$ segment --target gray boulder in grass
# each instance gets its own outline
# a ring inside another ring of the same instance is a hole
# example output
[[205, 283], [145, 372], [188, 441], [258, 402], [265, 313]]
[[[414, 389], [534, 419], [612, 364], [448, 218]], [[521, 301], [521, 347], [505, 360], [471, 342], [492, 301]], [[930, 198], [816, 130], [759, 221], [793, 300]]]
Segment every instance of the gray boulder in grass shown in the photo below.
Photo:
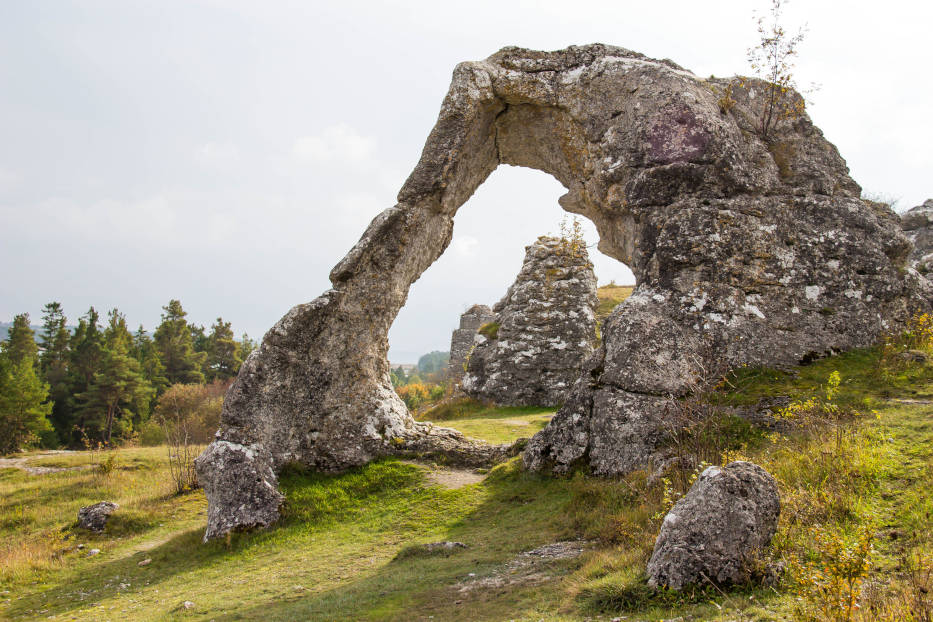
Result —
[[647, 568], [649, 585], [679, 590], [688, 585], [700, 585], [712, 582], [718, 585], [745, 583], [750, 579], [750, 563], [756, 554], [769, 545], [776, 530], [780, 509], [779, 492], [774, 478], [761, 467], [749, 462], [737, 461], [723, 467], [712, 466], [706, 469], [683, 498], [679, 500], [665, 517]]
[[98, 503], [80, 508], [78, 514], [78, 521], [79, 527], [96, 532], [102, 532], [110, 516], [120, 505], [107, 501], [103, 501]]

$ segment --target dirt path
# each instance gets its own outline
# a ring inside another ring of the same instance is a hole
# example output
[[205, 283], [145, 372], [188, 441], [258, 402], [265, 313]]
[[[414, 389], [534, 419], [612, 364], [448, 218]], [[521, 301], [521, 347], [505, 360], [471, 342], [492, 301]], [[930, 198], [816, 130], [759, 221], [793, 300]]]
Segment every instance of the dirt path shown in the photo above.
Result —
[[30, 466], [26, 465], [29, 461], [34, 459], [63, 454], [74, 453], [67, 450], [50, 450], [48, 451], [23, 457], [9, 458], [0, 458], [0, 469], [5, 468], [16, 468], [24, 471], [32, 475], [41, 475], [58, 472], [88, 469], [92, 465], [80, 465], [72, 467], [60, 467]]
[[402, 462], [420, 467], [426, 471], [426, 477], [430, 483], [449, 489], [456, 489], [483, 481], [487, 475], [472, 470], [443, 467], [433, 467], [414, 461], [406, 460]]

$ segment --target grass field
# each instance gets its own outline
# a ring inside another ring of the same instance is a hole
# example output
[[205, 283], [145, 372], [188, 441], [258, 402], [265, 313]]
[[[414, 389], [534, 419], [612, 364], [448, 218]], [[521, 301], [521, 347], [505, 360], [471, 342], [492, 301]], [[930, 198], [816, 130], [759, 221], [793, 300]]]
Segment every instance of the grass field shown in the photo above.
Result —
[[[109, 475], [94, 467], [33, 476], [17, 469], [0, 469], [0, 619], [154, 620], [177, 619], [232, 620], [607, 620], [619, 615], [646, 621], [688, 615], [700, 620], [770, 620], [803, 618], [793, 582], [721, 592], [707, 588], [678, 595], [647, 591], [642, 570], [669, 501], [661, 484], [649, 485], [641, 472], [615, 481], [576, 475], [562, 479], [524, 473], [517, 459], [493, 469], [482, 482], [454, 489], [433, 484], [426, 468], [389, 458], [337, 476], [290, 472], [280, 478], [287, 500], [282, 524], [268, 531], [235, 535], [227, 541], [201, 545], [206, 505], [201, 491], [173, 496], [164, 447], [115, 451]], [[790, 372], [742, 370], [722, 400], [735, 405], [754, 403], [762, 396], [785, 395], [801, 400], [822, 394], [831, 371], [842, 375], [837, 404], [858, 409], [839, 429], [777, 433], [736, 423], [724, 427], [730, 459], [743, 456], [765, 466], [780, 482], [783, 511], [772, 554], [775, 559], [818, 559], [814, 534], [836, 532], [847, 538], [868, 531], [874, 541], [868, 582], [877, 587], [878, 614], [860, 619], [908, 619], [880, 611], [910, 597], [909, 558], [931, 554], [933, 497], [933, 366], [916, 363], [879, 375], [876, 349], [821, 360]], [[498, 443], [533, 434], [552, 413], [528, 409], [495, 410], [476, 405], [435, 413], [431, 420]], [[582, 557], [545, 562], [530, 575], [515, 568], [519, 553], [542, 545], [579, 538], [589, 543]], [[106, 499], [121, 504], [103, 535], [90, 534], [74, 528], [78, 507]], [[106, 462], [107, 456], [78, 452], [35, 458], [35, 465], [73, 467]], [[441, 540], [461, 541], [469, 547], [435, 555], [416, 545]]]
[[613, 283], [599, 287], [597, 291], [598, 304], [596, 312], [597, 321], [601, 322], [604, 321], [616, 306], [630, 296], [635, 286], [620, 286]]
[[552, 408], [530, 407], [496, 407], [482, 404], [469, 399], [463, 399], [441, 404], [418, 416], [419, 420], [430, 421], [440, 426], [454, 428], [467, 436], [498, 444], [510, 443], [520, 438], [529, 438], [545, 427], [556, 411]]

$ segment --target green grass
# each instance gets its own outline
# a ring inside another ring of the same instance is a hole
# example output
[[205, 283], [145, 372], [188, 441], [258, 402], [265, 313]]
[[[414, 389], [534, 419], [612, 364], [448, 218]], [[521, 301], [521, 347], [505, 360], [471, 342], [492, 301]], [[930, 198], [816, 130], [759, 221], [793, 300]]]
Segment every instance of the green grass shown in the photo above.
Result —
[[597, 321], [602, 323], [615, 308], [620, 303], [630, 296], [635, 286], [618, 286], [613, 283], [599, 287], [597, 291], [598, 304], [596, 312]]
[[498, 407], [481, 403], [471, 399], [466, 398], [445, 403], [419, 415], [417, 419], [433, 422], [440, 426], [453, 428], [470, 437], [497, 444], [510, 443], [520, 438], [529, 438], [545, 427], [556, 412], [556, 408], [530, 407]]
[[[228, 541], [201, 545], [206, 506], [202, 492], [173, 496], [164, 447], [117, 450], [117, 470], [106, 476], [91, 469], [34, 476], [12, 469], [0, 470], [0, 619], [155, 620], [175, 619], [232, 620], [504, 620], [665, 619], [691, 616], [698, 620], [739, 619], [798, 619], [796, 595], [785, 582], [774, 587], [725, 590], [700, 589], [677, 594], [647, 590], [643, 570], [665, 509], [661, 485], [649, 483], [644, 472], [608, 481], [578, 473], [562, 479], [525, 474], [518, 459], [495, 468], [483, 482], [451, 490], [430, 484], [422, 467], [387, 459], [335, 476], [289, 470], [280, 477], [286, 500], [283, 522], [272, 530], [233, 535]], [[879, 373], [876, 350], [865, 350], [819, 361], [790, 371], [741, 370], [724, 400], [736, 404], [754, 404], [762, 397], [786, 395], [799, 400], [818, 393], [832, 370], [843, 375], [838, 404], [860, 408], [861, 414], [846, 419], [840, 435], [831, 430], [789, 431], [783, 434], [751, 430], [733, 421], [724, 429], [737, 440], [728, 458], [746, 457], [766, 467], [780, 482], [783, 512], [771, 556], [812, 555], [812, 529], [838, 529], [852, 534], [869, 524], [876, 535], [873, 574], [895, 595], [903, 586], [903, 557], [909, 553], [933, 551], [933, 494], [933, 406], [915, 402], [933, 396], [933, 366], [917, 364]], [[497, 409], [468, 402], [449, 404], [423, 417], [497, 443], [531, 433], [552, 413], [542, 409]], [[593, 543], [579, 559], [550, 564], [541, 581], [463, 592], [455, 586], [470, 574], [489, 576], [523, 550], [577, 536]], [[97, 536], [74, 528], [78, 507], [106, 499], [121, 504], [104, 533]], [[469, 546], [446, 554], [421, 554], [418, 545], [439, 540], [459, 540]], [[36, 458], [60, 467], [88, 464], [93, 457], [81, 452]], [[91, 547], [102, 549], [96, 557], [85, 556]]]

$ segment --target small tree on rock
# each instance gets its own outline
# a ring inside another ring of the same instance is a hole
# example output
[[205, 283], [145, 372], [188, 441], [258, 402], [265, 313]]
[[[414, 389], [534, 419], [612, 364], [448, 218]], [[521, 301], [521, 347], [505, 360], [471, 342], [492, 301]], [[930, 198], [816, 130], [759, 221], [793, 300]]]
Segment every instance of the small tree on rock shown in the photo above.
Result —
[[771, 8], [768, 16], [760, 16], [757, 20], [757, 29], [760, 38], [759, 43], [747, 50], [748, 60], [756, 76], [766, 82], [763, 107], [759, 121], [758, 133], [761, 139], [767, 141], [776, 123], [782, 119], [797, 118], [803, 113], [805, 103], [802, 97], [795, 93], [796, 83], [793, 73], [794, 67], [792, 60], [797, 54], [797, 48], [806, 35], [806, 29], [801, 27], [795, 35], [790, 35], [780, 23], [784, 0], [771, 0]]

